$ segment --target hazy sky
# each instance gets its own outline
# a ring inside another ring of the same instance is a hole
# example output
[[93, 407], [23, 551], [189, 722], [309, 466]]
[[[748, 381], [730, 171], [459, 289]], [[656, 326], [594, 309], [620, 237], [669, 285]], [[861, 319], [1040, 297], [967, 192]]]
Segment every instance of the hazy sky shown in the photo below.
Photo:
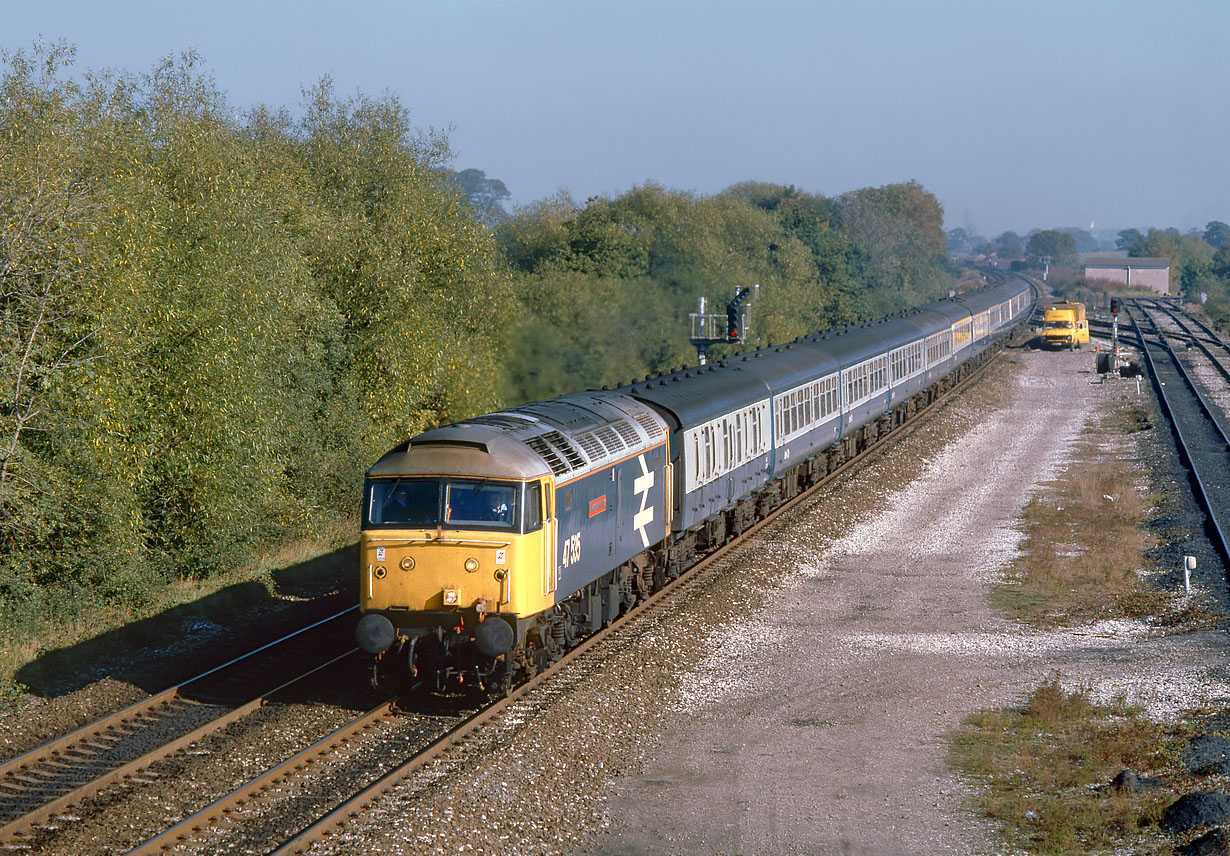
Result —
[[1193, 227], [1230, 216], [1230, 2], [1219, 0], [1030, 0], [1010, 4], [987, 0], [746, 0], [484, 0], [413, 2], [217, 0], [207, 3], [124, 0], [5, 0], [0, 18], [0, 48], [9, 51], [60, 37], [77, 46], [77, 67], [147, 72], [160, 57], [194, 47], [202, 54], [232, 106], [243, 109], [257, 103], [299, 110], [302, 89], [328, 73], [339, 95], [397, 93], [419, 127], [449, 128], [457, 169], [474, 167], [504, 181], [520, 205], [566, 190], [579, 202], [592, 195], [614, 195], [648, 181], [710, 195], [744, 179], [780, 183], [824, 195], [915, 179], [941, 199], [948, 227], [971, 227], [985, 235], [1052, 227]]

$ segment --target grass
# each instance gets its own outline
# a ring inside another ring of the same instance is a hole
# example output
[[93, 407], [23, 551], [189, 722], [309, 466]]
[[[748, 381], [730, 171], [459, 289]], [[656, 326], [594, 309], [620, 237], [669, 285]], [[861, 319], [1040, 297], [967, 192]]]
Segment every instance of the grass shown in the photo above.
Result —
[[1153, 510], [1143, 486], [1144, 476], [1133, 459], [1135, 449], [1125, 436], [1151, 426], [1150, 414], [1136, 401], [1117, 406], [1110, 418], [1089, 427], [1065, 472], [1049, 483], [1028, 503], [1020, 519], [1026, 538], [1006, 580], [992, 591], [992, 603], [1020, 621], [1039, 627], [1073, 626], [1107, 618], [1142, 619], [1181, 612], [1178, 623], [1195, 627], [1211, 617], [1191, 599], [1183, 601], [1149, 583], [1148, 577], [1158, 570], [1150, 554], [1155, 546], [1146, 526]]
[[[1175, 841], [1158, 833], [1156, 822], [1178, 793], [1200, 788], [1190, 781], [1177, 760], [1179, 747], [1194, 725], [1163, 726], [1123, 702], [1096, 705], [1083, 690], [1064, 691], [1057, 672], [1037, 688], [1020, 708], [980, 712], [968, 718], [950, 742], [950, 762], [974, 784], [978, 811], [997, 824], [1008, 847], [1036, 854], [1084, 854], [1094, 852], [1174, 853]], [[1151, 412], [1136, 400], [1127, 400], [1087, 428], [1066, 470], [1044, 486], [1022, 512], [1021, 521], [1025, 539], [1005, 581], [992, 591], [992, 602], [1021, 623], [1042, 628], [1082, 626], [1102, 619], [1147, 619], [1153, 627], [1187, 631], [1209, 625], [1223, 618], [1199, 599], [1164, 590], [1149, 581], [1160, 571], [1152, 557], [1157, 545], [1148, 533], [1155, 510], [1148, 493], [1148, 477], [1133, 460], [1138, 451], [1131, 435], [1152, 428]], [[1166, 788], [1134, 794], [1114, 792], [1108, 785], [1123, 768], [1166, 779]]]
[[1124, 768], [1150, 775], [1166, 772], [1168, 781], [1178, 774], [1176, 746], [1180, 737], [1122, 702], [1104, 705], [1093, 703], [1083, 691], [1064, 691], [1055, 673], [1016, 710], [980, 712], [969, 717], [950, 743], [950, 762], [978, 786], [977, 804], [981, 813], [998, 824], [1007, 846], [1035, 854], [1083, 854], [1098, 852], [1170, 853], [1171, 842], [1158, 836], [1155, 825], [1166, 806], [1176, 798], [1171, 788], [1120, 794], [1108, 785]]
[[[210, 615], [222, 623], [227, 615], [254, 605], [254, 597], [264, 601], [279, 594], [275, 578], [279, 573], [319, 558], [354, 540], [358, 524], [341, 521], [312, 538], [288, 544], [266, 554], [255, 556], [249, 565], [233, 573], [181, 580], [166, 586], [146, 608], [138, 609], [99, 604], [90, 599], [88, 592], [74, 598], [67, 595], [54, 615], [8, 610], [0, 615], [0, 711], [13, 709], [20, 704], [27, 690], [16, 678], [21, 669], [53, 650], [64, 649], [179, 607], [187, 607], [207, 601]], [[60, 666], [87, 672], [98, 664], [88, 662], [74, 663], [70, 661]], [[154, 647], [161, 640], [149, 639], [149, 644]]]

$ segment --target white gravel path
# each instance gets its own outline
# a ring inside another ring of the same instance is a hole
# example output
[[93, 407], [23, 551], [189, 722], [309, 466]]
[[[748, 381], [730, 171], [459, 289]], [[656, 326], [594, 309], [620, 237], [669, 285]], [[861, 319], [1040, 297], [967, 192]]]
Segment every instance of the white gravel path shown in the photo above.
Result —
[[[620, 781], [607, 809], [620, 823], [591, 852], [615, 854], [716, 853], [966, 854], [1002, 852], [989, 830], [962, 807], [967, 790], [945, 765], [945, 738], [974, 710], [1013, 705], [1057, 668], [1065, 685], [1086, 687], [1098, 698], [1127, 697], [1161, 718], [1205, 702], [1230, 699], [1220, 632], [1158, 637], [1133, 622], [1107, 622], [1074, 631], [1043, 632], [1024, 629], [992, 612], [986, 601], [987, 585], [1000, 576], [1019, 548], [1016, 516], [1041, 483], [1057, 474], [1096, 408], [1136, 389], [1133, 383], [1095, 384], [1088, 354], [1021, 352], [1013, 389], [1002, 409], [927, 462], [920, 477], [890, 492], [855, 525], [834, 536], [831, 505], [822, 501], [792, 521], [785, 542], [763, 543], [740, 555], [749, 572], [770, 564], [783, 572], [781, 588], [752, 620], [713, 639], [713, 651], [681, 685], [679, 721], [668, 726], [661, 748], [639, 775]], [[842, 488], [877, 483], [874, 471]], [[908, 442], [896, 454], [911, 454]]]

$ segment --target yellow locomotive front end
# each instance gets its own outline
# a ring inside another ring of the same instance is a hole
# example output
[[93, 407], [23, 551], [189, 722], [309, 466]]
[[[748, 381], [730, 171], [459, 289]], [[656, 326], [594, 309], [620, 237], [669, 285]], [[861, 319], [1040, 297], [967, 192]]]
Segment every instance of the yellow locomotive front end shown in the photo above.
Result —
[[363, 499], [363, 524], [360, 546], [360, 619], [356, 633], [360, 645], [375, 657], [375, 682], [402, 692], [421, 686], [436, 692], [461, 684], [491, 685], [510, 678], [509, 654], [522, 642], [521, 616], [539, 613], [553, 604], [553, 588], [546, 579], [553, 564], [550, 476], [539, 471], [542, 465], [513, 449], [498, 457], [491, 453], [499, 437], [473, 438], [474, 432], [452, 428], [432, 432], [389, 453], [368, 472]]

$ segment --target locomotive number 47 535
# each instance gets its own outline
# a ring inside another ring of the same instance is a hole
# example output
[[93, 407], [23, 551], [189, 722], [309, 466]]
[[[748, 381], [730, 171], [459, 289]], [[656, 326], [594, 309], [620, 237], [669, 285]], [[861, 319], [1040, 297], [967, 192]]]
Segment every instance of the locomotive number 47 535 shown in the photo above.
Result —
[[581, 537], [579, 532], [565, 540], [562, 546], [562, 563], [565, 568], [580, 561], [581, 543]]

